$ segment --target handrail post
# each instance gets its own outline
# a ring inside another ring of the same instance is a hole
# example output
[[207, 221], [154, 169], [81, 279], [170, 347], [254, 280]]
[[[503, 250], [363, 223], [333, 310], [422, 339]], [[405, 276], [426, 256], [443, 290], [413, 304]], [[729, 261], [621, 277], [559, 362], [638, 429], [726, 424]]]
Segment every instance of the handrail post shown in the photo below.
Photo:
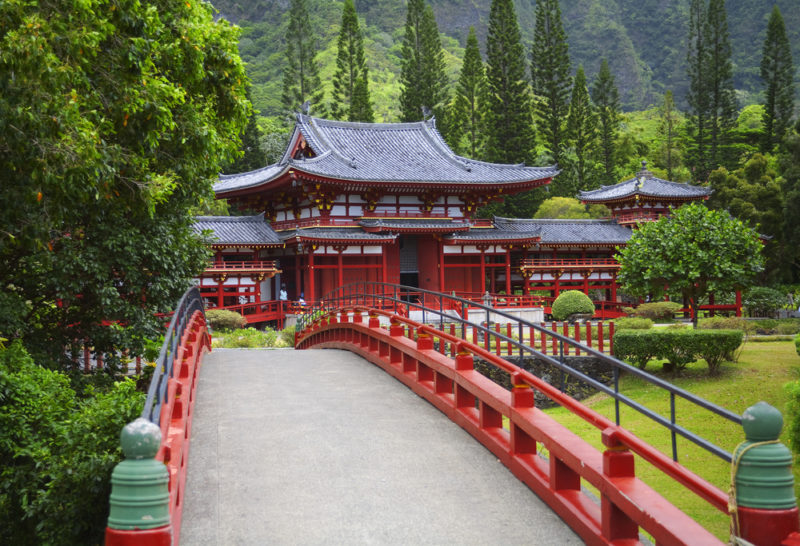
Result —
[[752, 543], [766, 546], [779, 545], [791, 534], [800, 532], [792, 469], [792, 452], [778, 440], [783, 424], [782, 415], [777, 409], [762, 401], [746, 409], [741, 418], [746, 440], [735, 449], [733, 457], [733, 494], [730, 502], [733, 534]]
[[[607, 447], [603, 454], [603, 474], [612, 480], [616, 478], [635, 478], [634, 455], [617, 439], [616, 430], [609, 428], [602, 431], [602, 443]], [[639, 529], [637, 523], [628, 516], [605, 495], [601, 495], [601, 530], [603, 538], [609, 541], [622, 540], [639, 540]]]
[[105, 536], [105, 546], [170, 546], [172, 542], [172, 527], [170, 517], [169, 473], [165, 464], [155, 459], [161, 444], [161, 432], [159, 427], [145, 418], [140, 417], [123, 428], [119, 439], [126, 459], [116, 465], [111, 478], [110, 511]]

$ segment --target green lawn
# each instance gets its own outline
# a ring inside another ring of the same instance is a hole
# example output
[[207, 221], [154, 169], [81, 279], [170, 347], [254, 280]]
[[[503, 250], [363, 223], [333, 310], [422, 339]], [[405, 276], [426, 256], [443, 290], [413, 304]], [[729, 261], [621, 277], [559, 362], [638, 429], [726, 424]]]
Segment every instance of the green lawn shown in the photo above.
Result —
[[[688, 391], [740, 414], [748, 407], [763, 399], [785, 413], [787, 399], [783, 385], [796, 378], [800, 361], [793, 343], [788, 341], [777, 341], [765, 343], [747, 343], [741, 353], [738, 363], [723, 363], [719, 376], [709, 377], [705, 362], [690, 364], [678, 377], [664, 376], [667, 380]], [[654, 469], [647, 463], [637, 458], [636, 474], [673, 503], [724, 540], [728, 539], [728, 518]], [[677, 423], [731, 452], [744, 438], [742, 428], [708, 412], [695, 410], [690, 404], [678, 401], [677, 406]], [[680, 463], [723, 490], [728, 491], [730, 479], [730, 465], [699, 448], [687, 440], [678, 438], [678, 457]], [[633, 410], [623, 409], [621, 413], [621, 425], [671, 457], [670, 434]], [[669, 417], [669, 397], [655, 388], [634, 377], [627, 376], [621, 379], [621, 391], [635, 400], [665, 416]], [[600, 432], [562, 409], [558, 408], [548, 411], [551, 415], [601, 450]], [[613, 420], [614, 406], [611, 399], [605, 395], [597, 395], [583, 402], [595, 410]], [[794, 464], [795, 488], [799, 492], [800, 465]], [[660, 364], [650, 362], [647, 370], [661, 376]], [[787, 444], [785, 423], [782, 440]]]

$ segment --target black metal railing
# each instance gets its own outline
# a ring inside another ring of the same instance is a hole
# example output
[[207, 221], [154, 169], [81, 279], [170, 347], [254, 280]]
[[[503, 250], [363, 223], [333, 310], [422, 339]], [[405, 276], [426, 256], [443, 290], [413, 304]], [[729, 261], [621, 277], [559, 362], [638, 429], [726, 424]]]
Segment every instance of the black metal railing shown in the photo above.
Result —
[[[443, 332], [445, 322], [459, 324], [460, 338], [467, 341], [467, 331], [480, 332], [488, 349], [492, 340], [514, 348], [510, 356], [518, 358], [518, 366], [528, 356], [538, 359], [612, 397], [615, 402], [615, 423], [620, 426], [620, 405], [626, 405], [670, 431], [673, 461], [678, 461], [677, 436], [681, 436], [727, 462], [732, 460], [731, 453], [677, 424], [676, 398], [679, 398], [736, 424], [741, 424], [741, 416], [708, 401], [655, 376], [566, 336], [545, 328], [539, 324], [519, 318], [510, 313], [455, 296], [402, 285], [373, 282], [360, 282], [337, 288], [309, 307], [308, 311], [298, 319], [298, 333], [302, 331], [312, 323], [333, 310], [349, 307], [360, 307], [392, 312], [409, 318], [412, 310], [420, 311], [421, 323], [434, 325], [438, 322], [439, 330]], [[669, 393], [671, 415], [667, 418], [619, 392], [619, 380], [621, 372], [625, 372]], [[568, 365], [565, 358], [565, 346], [574, 348], [576, 353], [588, 354], [613, 368], [613, 386], [607, 385]], [[549, 356], [524, 343], [524, 327], [558, 341], [558, 357]], [[492, 314], [515, 324], [518, 338], [489, 328]], [[459, 312], [467, 309], [485, 311], [486, 322], [470, 321]]]
[[144, 407], [141, 416], [158, 425], [160, 421], [160, 415], [161, 407], [165, 400], [167, 393], [168, 380], [172, 375], [175, 358], [181, 339], [194, 312], [198, 310], [204, 312], [203, 301], [198, 288], [192, 287], [186, 291], [179, 301], [172, 316], [171, 320], [164, 335], [165, 339], [155, 364], [155, 369], [149, 387]]

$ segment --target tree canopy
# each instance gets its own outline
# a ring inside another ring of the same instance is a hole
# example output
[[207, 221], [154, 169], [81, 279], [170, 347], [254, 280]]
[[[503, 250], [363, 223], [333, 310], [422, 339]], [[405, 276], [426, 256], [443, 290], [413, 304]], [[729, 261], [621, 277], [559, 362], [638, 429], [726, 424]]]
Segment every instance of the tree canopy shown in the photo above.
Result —
[[336, 71], [333, 80], [333, 88], [331, 106], [331, 116], [335, 119], [353, 121], [372, 122], [374, 117], [368, 89], [368, 70], [364, 54], [363, 35], [359, 25], [358, 18], [353, 0], [346, 0], [343, 6], [341, 28], [338, 40], [337, 49]]
[[751, 284], [764, 265], [760, 242], [755, 231], [722, 210], [710, 210], [698, 202], [682, 206], [656, 222], [642, 223], [633, 233], [626, 246], [618, 248], [616, 257], [620, 264], [618, 279], [625, 291], [636, 296], [659, 295], [667, 288], [681, 292], [692, 308], [693, 321], [697, 322], [697, 308], [709, 293], [730, 291], [744, 288]]
[[250, 109], [245, 93], [247, 81], [237, 50], [238, 31], [223, 20], [214, 21], [209, 3], [181, 2], [129, 3], [123, 9], [99, 0], [68, 4], [9, 1], [0, 4], [0, 166], [5, 174], [0, 191], [4, 205], [0, 211], [0, 282], [4, 288], [0, 293], [0, 338], [22, 338], [37, 358], [48, 350], [53, 360], [74, 354], [84, 342], [98, 353], [116, 353], [118, 348], [141, 349], [145, 337], [156, 337], [161, 325], [153, 312], [168, 311], [205, 263], [207, 250], [192, 230], [188, 207], [212, 196], [211, 185], [222, 165], [234, 158]]

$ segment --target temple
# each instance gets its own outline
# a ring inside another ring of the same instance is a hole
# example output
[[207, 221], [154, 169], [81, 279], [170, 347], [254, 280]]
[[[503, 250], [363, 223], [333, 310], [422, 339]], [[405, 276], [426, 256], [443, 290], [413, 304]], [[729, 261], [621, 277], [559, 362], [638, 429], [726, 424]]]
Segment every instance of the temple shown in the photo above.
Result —
[[360, 123], [332, 121], [299, 114], [286, 151], [278, 163], [252, 172], [221, 176], [214, 188], [217, 197], [252, 215], [235, 217], [197, 217], [194, 229], [210, 235], [215, 259], [198, 281], [207, 304], [218, 307], [250, 305], [277, 300], [283, 286], [290, 300], [316, 301], [333, 288], [355, 281], [376, 281], [400, 284], [477, 299], [487, 292], [508, 298], [525, 298], [545, 306], [563, 290], [578, 289], [591, 296], [604, 316], [617, 316], [623, 299], [617, 288], [615, 248], [626, 244], [637, 223], [656, 219], [685, 202], [708, 198], [709, 189], [658, 179], [644, 167], [634, 178], [612, 186], [579, 193], [585, 204], [602, 203], [611, 210], [611, 218], [600, 220], [541, 220], [475, 217], [479, 207], [549, 183], [559, 172], [555, 166], [538, 167], [487, 163], [455, 155], [437, 132], [433, 120], [410, 123]]

